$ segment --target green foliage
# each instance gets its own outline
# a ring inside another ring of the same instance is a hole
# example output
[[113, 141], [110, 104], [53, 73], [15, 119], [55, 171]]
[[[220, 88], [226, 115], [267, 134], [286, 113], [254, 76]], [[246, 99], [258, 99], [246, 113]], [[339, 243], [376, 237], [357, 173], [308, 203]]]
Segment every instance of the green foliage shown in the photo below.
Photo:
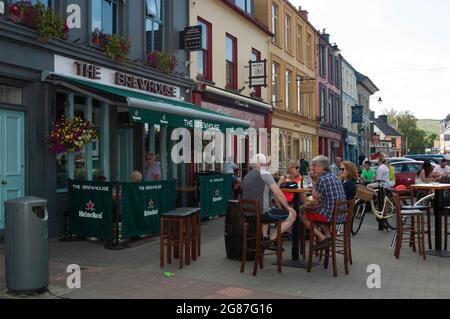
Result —
[[154, 52], [149, 53], [147, 57], [147, 64], [154, 68], [155, 68], [165, 73], [169, 73], [172, 72], [175, 67], [177, 62], [175, 57], [165, 52], [158, 51], [154, 51]]
[[40, 41], [48, 41], [51, 37], [58, 38], [65, 38], [67, 33], [67, 27], [63, 19], [58, 16], [57, 14], [53, 14], [51, 10], [46, 10], [42, 7], [40, 18], [38, 24], [38, 32]]
[[112, 59], [120, 62], [124, 61], [128, 55], [129, 50], [131, 46], [131, 41], [124, 38], [125, 37], [118, 36], [114, 34], [106, 36], [107, 41], [103, 44], [103, 48], [108, 56]]
[[407, 111], [401, 112], [397, 112], [392, 110], [387, 114], [394, 120], [399, 124], [397, 129], [402, 135], [403, 140], [402, 145], [404, 154], [415, 153], [425, 153], [426, 145], [426, 133], [422, 130], [417, 127], [417, 119], [411, 112]]

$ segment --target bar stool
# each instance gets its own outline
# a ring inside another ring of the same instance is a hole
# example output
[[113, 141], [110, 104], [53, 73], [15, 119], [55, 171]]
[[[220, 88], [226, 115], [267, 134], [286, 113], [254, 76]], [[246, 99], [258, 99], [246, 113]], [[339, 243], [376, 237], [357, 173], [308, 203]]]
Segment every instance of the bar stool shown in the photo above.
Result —
[[[424, 242], [424, 215], [423, 211], [419, 210], [402, 210], [400, 199], [398, 193], [393, 194], [396, 212], [397, 228], [397, 232], [395, 236], [395, 250], [394, 255], [399, 260], [402, 243], [405, 242], [409, 243], [410, 247], [412, 247], [414, 252], [416, 251], [416, 239], [419, 250], [419, 254], [423, 257], [424, 261], [426, 258]], [[408, 235], [408, 238], [405, 238], [404, 235]], [[411, 222], [408, 224], [408, 220]]]
[[[345, 273], [349, 275], [349, 263], [353, 263], [351, 251], [351, 229], [352, 213], [354, 208], [355, 200], [351, 200], [349, 201], [336, 201], [333, 210], [333, 218], [332, 222], [328, 224], [332, 238], [330, 246], [326, 248], [320, 249], [320, 258], [324, 257], [324, 268], [327, 269], [329, 264], [329, 259], [332, 259], [333, 273], [334, 277], [338, 276], [337, 267], [337, 254], [342, 254], [344, 258]], [[318, 251], [316, 245], [317, 237], [311, 229], [310, 233], [309, 246], [309, 255], [307, 268], [307, 272], [311, 272], [314, 252]], [[338, 236], [338, 227], [343, 224], [344, 231]], [[312, 230], [317, 223], [318, 222], [311, 221]]]
[[[160, 215], [160, 268], [164, 267], [164, 247], [167, 246], [167, 260], [168, 264], [172, 264], [172, 249], [173, 247], [174, 257], [179, 259], [180, 270], [185, 264], [190, 266], [191, 256], [191, 246], [192, 248], [192, 259], [195, 261], [200, 254], [201, 228], [200, 208], [180, 208], [173, 211]], [[167, 225], [167, 234], [165, 231]]]

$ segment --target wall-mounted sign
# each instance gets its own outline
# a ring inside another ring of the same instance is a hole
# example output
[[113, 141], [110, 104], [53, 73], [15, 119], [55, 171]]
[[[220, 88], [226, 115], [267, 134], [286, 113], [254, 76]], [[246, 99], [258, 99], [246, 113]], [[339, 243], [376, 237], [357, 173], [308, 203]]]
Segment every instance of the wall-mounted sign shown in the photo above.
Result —
[[185, 28], [184, 32], [180, 32], [180, 45], [182, 49], [189, 52], [202, 50], [202, 26], [189, 26]]
[[267, 59], [260, 61], [249, 61], [249, 87], [251, 88], [263, 86], [263, 87], [267, 87], [268, 83], [267, 82], [268, 77], [267, 74]]
[[140, 91], [171, 97], [181, 98], [180, 88], [175, 86], [150, 79], [137, 76], [102, 67], [92, 64], [78, 61], [61, 56], [55, 55], [55, 61], [54, 72], [63, 75], [75, 76], [95, 81], [102, 84], [117, 86], [123, 87]]
[[3, 1], [0, 1], [0, 15], [4, 15], [5, 13], [5, 5]]
[[302, 81], [300, 85], [300, 90], [301, 94], [307, 94], [314, 93], [315, 91], [315, 82], [313, 81]]
[[352, 123], [356, 123], [359, 124], [363, 123], [363, 106], [352, 106]]

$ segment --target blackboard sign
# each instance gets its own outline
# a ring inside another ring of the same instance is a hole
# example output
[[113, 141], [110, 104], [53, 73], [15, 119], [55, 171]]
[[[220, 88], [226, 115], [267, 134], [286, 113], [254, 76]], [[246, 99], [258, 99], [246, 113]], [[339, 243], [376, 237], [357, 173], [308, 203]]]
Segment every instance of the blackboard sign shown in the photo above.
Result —
[[202, 26], [190, 26], [185, 28], [184, 33], [184, 47], [185, 51], [198, 51], [202, 50]]
[[267, 82], [268, 77], [267, 74], [267, 60], [265, 59], [266, 60], [256, 61], [249, 61], [249, 86], [250, 88], [263, 86], [263, 87], [267, 87], [268, 83]]
[[363, 123], [363, 106], [353, 106], [352, 109], [352, 123]]

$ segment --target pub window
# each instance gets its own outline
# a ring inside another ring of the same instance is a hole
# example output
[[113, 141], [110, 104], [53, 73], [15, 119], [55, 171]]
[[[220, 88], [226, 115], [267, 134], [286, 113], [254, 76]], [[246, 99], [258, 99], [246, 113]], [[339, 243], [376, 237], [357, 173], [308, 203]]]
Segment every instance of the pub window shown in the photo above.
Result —
[[226, 34], [226, 84], [227, 88], [237, 89], [237, 39], [229, 34]]
[[146, 0], [146, 38], [147, 52], [159, 51], [163, 51], [163, 17], [162, 13], [163, 9], [161, 0]]
[[117, 28], [118, 16], [118, 0], [91, 0], [91, 19], [92, 31], [98, 29], [107, 34], [114, 34], [118, 32]]
[[204, 19], [198, 18], [197, 26], [198, 25], [202, 27], [202, 50], [198, 52], [197, 67], [197, 74], [207, 80], [212, 81], [212, 25]]
[[6, 85], [4, 85], [0, 84], [0, 103], [7, 104], [23, 105], [23, 90], [22, 88]]
[[[61, 153], [56, 155], [56, 175], [57, 193], [67, 192], [67, 186], [69, 176], [73, 176], [75, 180], [94, 181], [99, 181], [106, 180], [108, 175], [107, 169], [109, 154], [104, 154], [104, 149], [103, 145], [106, 134], [106, 128], [101, 124], [109, 122], [104, 120], [104, 115], [101, 103], [96, 100], [92, 100], [92, 112], [89, 116], [92, 120], [93, 125], [98, 129], [98, 133], [99, 139], [95, 141], [88, 146], [84, 146], [81, 150], [73, 153], [73, 164], [69, 160], [69, 152]], [[56, 96], [56, 101], [55, 120], [62, 118], [64, 116], [70, 118], [70, 107], [68, 94], [59, 91]], [[88, 119], [87, 109], [88, 97], [74, 95], [74, 101], [73, 112], [75, 116], [81, 117], [85, 120]]]

